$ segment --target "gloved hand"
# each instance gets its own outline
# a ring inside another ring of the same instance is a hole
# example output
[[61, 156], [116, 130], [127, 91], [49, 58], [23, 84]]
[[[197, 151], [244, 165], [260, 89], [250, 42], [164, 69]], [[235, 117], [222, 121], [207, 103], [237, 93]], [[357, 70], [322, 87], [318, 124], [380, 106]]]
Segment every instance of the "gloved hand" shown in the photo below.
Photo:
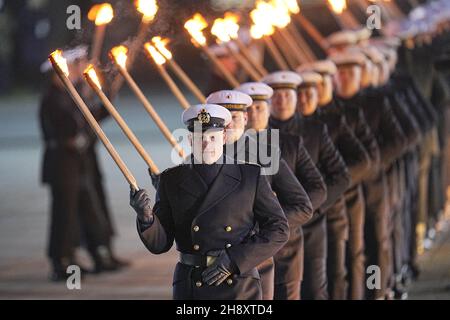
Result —
[[144, 230], [151, 226], [153, 222], [154, 218], [153, 214], [153, 210], [150, 204], [151, 201], [147, 191], [144, 188], [136, 192], [132, 188], [130, 191], [130, 204], [137, 213], [137, 218], [141, 226]]
[[221, 250], [219, 254], [215, 260], [212, 265], [205, 269], [202, 273], [202, 280], [209, 285], [214, 285], [218, 286], [230, 276], [237, 271], [237, 267], [235, 265], [230, 259], [226, 250]]

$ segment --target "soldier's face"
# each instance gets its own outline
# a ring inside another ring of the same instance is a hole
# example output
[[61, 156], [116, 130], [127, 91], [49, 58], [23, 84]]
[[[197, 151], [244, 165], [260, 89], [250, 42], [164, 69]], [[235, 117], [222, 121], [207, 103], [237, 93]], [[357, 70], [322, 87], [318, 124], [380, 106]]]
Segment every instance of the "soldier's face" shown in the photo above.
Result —
[[323, 81], [318, 85], [319, 103], [320, 106], [323, 106], [327, 104], [332, 100], [333, 94], [333, 88], [332, 77], [329, 75], [323, 75], [322, 77]]
[[222, 156], [223, 152], [223, 147], [226, 138], [226, 134], [224, 130], [209, 130], [204, 132], [194, 132], [189, 135], [189, 140], [191, 144], [193, 153], [196, 163], [210, 164], [214, 163]]
[[271, 106], [270, 110], [271, 114], [274, 118], [282, 121], [287, 120], [293, 116], [296, 112], [297, 96], [296, 92], [292, 89], [276, 89], [271, 99]]
[[247, 108], [248, 120], [247, 128], [253, 129], [257, 131], [263, 130], [267, 128], [269, 116], [270, 115], [269, 110], [269, 104], [265, 101], [254, 101], [252, 105]]
[[297, 111], [303, 115], [308, 116], [314, 113], [317, 107], [318, 103], [318, 94], [317, 87], [313, 86], [309, 86], [304, 88], [300, 88], [298, 91], [298, 98]]
[[247, 114], [246, 112], [238, 111], [231, 111], [231, 115], [232, 119], [230, 123], [226, 128], [226, 143], [229, 144], [233, 143], [239, 139], [243, 134], [245, 130], [245, 128], [247, 124]]
[[361, 67], [358, 65], [352, 65], [348, 66], [340, 66], [336, 75], [336, 91], [338, 95], [345, 98], [349, 98], [354, 96], [360, 89], [361, 79]]

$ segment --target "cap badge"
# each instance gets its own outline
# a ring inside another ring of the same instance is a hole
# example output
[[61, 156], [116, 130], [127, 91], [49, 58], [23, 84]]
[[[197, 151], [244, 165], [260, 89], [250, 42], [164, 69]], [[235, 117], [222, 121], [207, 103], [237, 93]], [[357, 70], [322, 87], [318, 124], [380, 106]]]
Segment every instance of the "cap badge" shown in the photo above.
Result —
[[200, 112], [197, 117], [198, 121], [202, 123], [203, 124], [208, 124], [210, 121], [211, 116], [210, 115], [206, 110], [204, 107]]

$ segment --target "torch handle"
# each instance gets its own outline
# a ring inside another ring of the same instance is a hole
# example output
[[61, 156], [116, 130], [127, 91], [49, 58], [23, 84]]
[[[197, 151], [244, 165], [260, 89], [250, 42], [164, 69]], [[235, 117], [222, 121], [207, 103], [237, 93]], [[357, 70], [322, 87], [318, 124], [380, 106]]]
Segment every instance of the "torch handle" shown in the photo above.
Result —
[[295, 52], [290, 49], [287, 45], [284, 39], [278, 31], [271, 36], [271, 39], [272, 37], [276, 47], [278, 47], [280, 52], [284, 57], [289, 67], [289, 69], [293, 70], [298, 66], [299, 62], [298, 62], [296, 57], [295, 56]]
[[106, 28], [106, 24], [96, 26], [95, 30], [94, 35], [91, 53], [90, 60], [92, 64], [98, 63], [96, 62], [99, 61], [99, 60], [104, 39]]
[[59, 67], [51, 55], [49, 58], [56, 72], [63, 83], [66, 89], [72, 98], [75, 103], [83, 114], [87, 122], [103, 144], [117, 165], [127, 181], [134, 190], [138, 191], [139, 189], [136, 180], [125, 164], [116, 150], [105, 134], [87, 106], [71, 82], [68, 78]]
[[201, 47], [204, 52], [210, 61], [218, 68], [229, 84], [230, 86], [234, 88], [240, 86], [239, 82], [226, 68], [218, 59], [209, 49], [209, 48], [204, 45], [201, 45]]
[[188, 109], [190, 106], [190, 104], [185, 97], [177, 85], [170, 76], [167, 72], [164, 66], [160, 65], [155, 62], [156, 63], [154, 63], [159, 73], [166, 83], [172, 92], [179, 102], [183, 109]]
[[143, 105], [146, 110], [149, 114], [165, 137], [169, 142], [177, 151], [181, 158], [185, 158], [185, 154], [183, 150], [171, 133], [158, 114], [145, 96], [141, 90], [126, 70], [120, 66], [116, 64], [119, 71], [125, 79], [131, 89]]
[[292, 23], [287, 26], [287, 27], [290, 32], [290, 33], [295, 40], [298, 46], [303, 52], [305, 56], [308, 60], [310, 62], [317, 60], [317, 58], [308, 44], [302, 35], [297, 29], [295, 25]]
[[194, 95], [198, 100], [201, 104], [206, 102], [206, 98], [200, 90], [184, 71], [181, 68], [173, 59], [170, 59], [166, 62], [173, 71], [186, 86]]
[[[127, 62], [127, 67], [132, 70], [138, 51], [142, 46], [145, 41], [145, 37], [146, 37], [149, 25], [149, 22], [147, 22], [143, 19], [140, 25], [138, 33], [135, 39], [131, 43], [128, 53]], [[119, 91], [123, 84], [124, 78], [118, 75], [113, 79], [111, 86], [110, 95], [112, 101]]]
[[264, 68], [262, 64], [258, 63], [249, 50], [242, 41], [238, 38], [234, 39], [234, 40], [242, 53], [247, 59], [256, 69], [262, 76], [268, 75], [268, 71]]
[[290, 53], [291, 51], [294, 55], [296, 63], [297, 62], [294, 68], [293, 69], [299, 65], [299, 64], [304, 63], [308, 60], [303, 53], [297, 46], [295, 41], [285, 28], [283, 28], [278, 30], [280, 35], [284, 42], [288, 46]]
[[226, 45], [229, 52], [243, 68], [245, 72], [252, 80], [257, 82], [260, 81], [261, 77], [253, 68], [248, 62], [242, 55], [235, 51], [230, 47], [229, 43], [226, 44]]
[[274, 60], [280, 70], [288, 70], [289, 68], [278, 49], [276, 47], [272, 39], [268, 36], [264, 36], [263, 39], [266, 46], [270, 54]]
[[87, 81], [94, 91], [98, 96], [108, 111], [115, 120], [124, 133], [144, 160], [153, 174], [159, 174], [160, 172], [158, 168], [150, 156], [146, 151], [143, 146], [133, 132], [129, 127], [121, 116], [111, 102], [103, 92], [102, 90], [98, 88], [96, 84], [94, 84], [88, 75], [84, 75]]
[[326, 41], [324, 37], [323, 36], [313, 24], [302, 15], [298, 14], [299, 15], [295, 15], [295, 16], [303, 29], [307, 32], [312, 39], [322, 48], [322, 50], [326, 51]]

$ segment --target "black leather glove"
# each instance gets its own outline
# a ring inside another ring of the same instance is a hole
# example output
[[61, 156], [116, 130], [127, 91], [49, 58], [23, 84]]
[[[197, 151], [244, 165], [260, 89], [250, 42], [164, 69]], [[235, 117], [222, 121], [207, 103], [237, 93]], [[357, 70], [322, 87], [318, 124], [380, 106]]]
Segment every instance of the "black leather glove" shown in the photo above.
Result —
[[159, 182], [160, 178], [160, 174], [156, 174], [152, 172], [150, 168], [148, 170], [152, 183], [152, 184], [156, 190], [157, 189], [158, 189]]
[[137, 213], [137, 218], [141, 228], [141, 231], [143, 231], [151, 226], [153, 222], [154, 218], [153, 214], [153, 210], [150, 204], [151, 202], [150, 198], [146, 190], [142, 189], [136, 192], [132, 188], [130, 191], [130, 204]]
[[221, 250], [215, 253], [219, 253], [212, 265], [205, 269], [202, 273], [202, 280], [209, 285], [214, 285], [218, 286], [230, 276], [237, 271], [237, 267], [235, 265], [230, 259], [226, 250]]

